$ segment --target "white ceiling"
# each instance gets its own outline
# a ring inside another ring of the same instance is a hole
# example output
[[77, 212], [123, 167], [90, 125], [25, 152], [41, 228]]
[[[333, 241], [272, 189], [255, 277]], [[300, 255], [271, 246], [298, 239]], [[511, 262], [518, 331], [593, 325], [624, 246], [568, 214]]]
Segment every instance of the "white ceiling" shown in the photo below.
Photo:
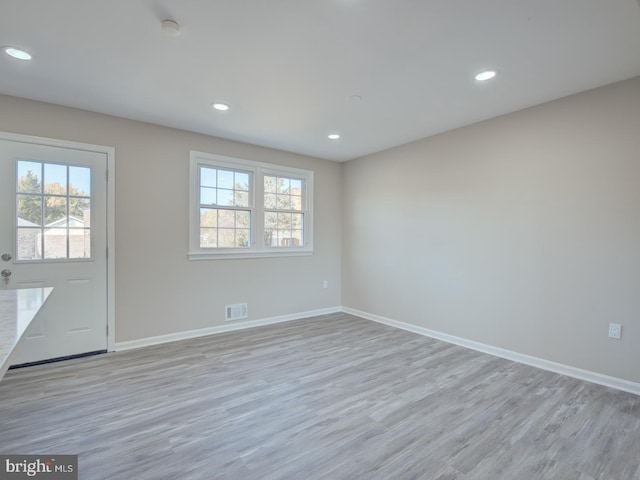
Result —
[[[640, 75], [640, 8], [636, 0], [107, 0], [0, 0], [0, 46], [12, 45], [28, 50], [35, 56], [31, 63], [0, 56], [0, 93], [50, 102], [334, 160], [344, 161], [495, 116], [627, 78]], [[182, 27], [182, 36], [173, 39], [161, 31], [160, 20], [175, 19]], [[488, 67], [499, 70], [498, 78], [483, 84], [474, 80], [474, 74]], [[214, 100], [229, 103], [232, 110], [220, 114], [209, 107]], [[343, 136], [338, 142], [326, 139], [332, 131]], [[362, 101], [346, 101], [352, 95], [361, 95]]]

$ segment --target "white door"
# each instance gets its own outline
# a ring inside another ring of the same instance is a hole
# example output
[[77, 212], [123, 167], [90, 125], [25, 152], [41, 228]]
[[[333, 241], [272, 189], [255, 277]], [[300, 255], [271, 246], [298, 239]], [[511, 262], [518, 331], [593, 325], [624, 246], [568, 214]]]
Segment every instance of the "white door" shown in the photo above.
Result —
[[106, 185], [107, 153], [29, 143], [19, 140], [0, 140], [0, 256], [0, 265], [4, 278], [0, 278], [0, 288], [20, 288], [52, 286], [54, 290], [30, 328], [23, 342], [15, 353], [14, 365], [107, 350], [107, 189]]

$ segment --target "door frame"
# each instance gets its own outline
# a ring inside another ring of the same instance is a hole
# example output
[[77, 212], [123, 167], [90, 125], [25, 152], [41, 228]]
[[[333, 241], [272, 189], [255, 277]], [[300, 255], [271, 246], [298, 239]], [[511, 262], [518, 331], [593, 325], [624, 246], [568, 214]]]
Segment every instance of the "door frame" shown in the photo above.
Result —
[[4, 140], [22, 143], [87, 151], [106, 155], [107, 163], [105, 173], [107, 184], [107, 213], [106, 217], [107, 225], [107, 249], [104, 253], [107, 257], [107, 293], [107, 352], [115, 351], [115, 233], [115, 148], [71, 141], [6, 132], [0, 132], [0, 140]]

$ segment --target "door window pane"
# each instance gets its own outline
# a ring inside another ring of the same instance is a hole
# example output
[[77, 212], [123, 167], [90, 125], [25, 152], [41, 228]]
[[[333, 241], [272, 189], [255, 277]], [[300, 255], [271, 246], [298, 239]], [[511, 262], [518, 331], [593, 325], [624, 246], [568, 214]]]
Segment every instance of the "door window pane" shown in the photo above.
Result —
[[18, 228], [17, 230], [17, 239], [16, 237], [17, 250], [16, 254], [17, 260], [37, 260], [42, 258], [41, 252], [42, 250], [41, 240], [42, 241], [41, 228]]
[[67, 166], [56, 164], [44, 164], [44, 194], [67, 195]]
[[90, 258], [90, 248], [91, 244], [90, 239], [90, 230], [87, 228], [69, 228], [69, 258]]
[[42, 225], [42, 196], [38, 195], [33, 195], [17, 194], [17, 227], [26, 226], [30, 226], [30, 227]]
[[18, 260], [34, 260], [91, 258], [91, 202], [90, 198], [91, 172], [90, 168], [51, 163], [20, 160], [17, 164], [16, 193], [17, 216], [16, 221], [16, 255]]
[[68, 201], [69, 207], [69, 214], [71, 218], [70, 227], [75, 227], [90, 228], [91, 224], [90, 205], [90, 198], [69, 197]]
[[53, 227], [62, 225], [62, 226], [66, 227], [67, 219], [67, 197], [62, 197], [44, 196], [44, 202], [45, 226]]
[[68, 258], [67, 253], [67, 229], [57, 229], [54, 231], [45, 231], [44, 240], [44, 259], [59, 259]]
[[90, 197], [91, 193], [91, 181], [90, 168], [85, 167], [69, 166], [69, 191], [70, 195]]
[[37, 162], [25, 161], [17, 161], [17, 192], [24, 193], [41, 193], [41, 182], [42, 164]]

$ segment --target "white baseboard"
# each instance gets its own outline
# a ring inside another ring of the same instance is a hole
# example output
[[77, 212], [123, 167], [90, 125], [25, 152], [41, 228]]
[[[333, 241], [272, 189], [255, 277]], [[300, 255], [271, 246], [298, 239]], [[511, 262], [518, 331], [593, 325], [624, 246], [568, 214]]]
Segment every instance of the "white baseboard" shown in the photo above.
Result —
[[454, 336], [422, 327], [394, 320], [348, 307], [342, 307], [343, 312], [376, 322], [391, 326], [481, 352], [534, 367], [619, 390], [640, 395], [640, 384], [615, 377], [589, 371], [497, 347]]
[[316, 310], [261, 319], [242, 322], [232, 322], [222, 325], [200, 329], [173, 333], [134, 340], [115, 343], [115, 351], [122, 351], [187, 339], [216, 334], [284, 322], [302, 319], [316, 316], [343, 312], [340, 307], [332, 307], [323, 309]]

